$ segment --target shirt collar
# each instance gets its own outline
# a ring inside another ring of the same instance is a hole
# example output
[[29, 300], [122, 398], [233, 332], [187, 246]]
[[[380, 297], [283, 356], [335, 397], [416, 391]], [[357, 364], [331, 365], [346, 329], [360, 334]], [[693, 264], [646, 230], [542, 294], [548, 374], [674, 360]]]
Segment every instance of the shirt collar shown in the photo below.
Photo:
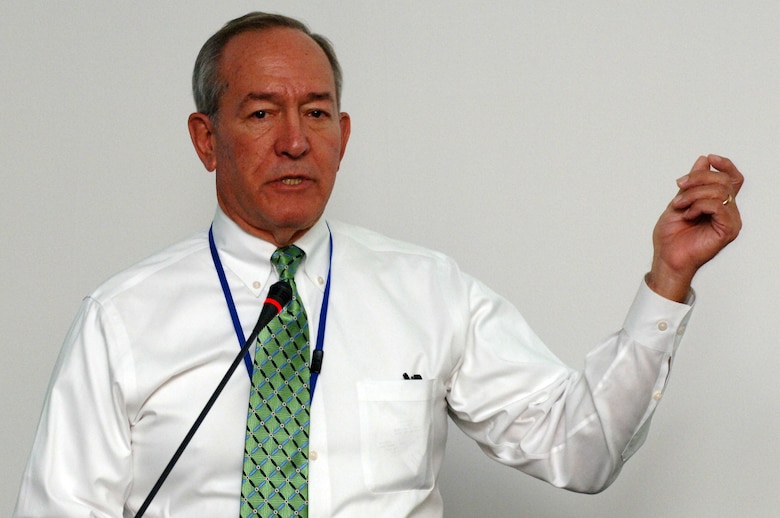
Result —
[[[229, 270], [238, 277], [255, 296], [259, 297], [267, 291], [268, 285], [278, 280], [278, 276], [269, 259], [277, 247], [273, 244], [245, 232], [218, 207], [212, 225], [214, 239], [224, 269]], [[324, 219], [320, 219], [316, 224], [294, 243], [307, 254], [299, 269], [314, 285], [323, 292], [328, 272], [329, 262], [329, 230]]]

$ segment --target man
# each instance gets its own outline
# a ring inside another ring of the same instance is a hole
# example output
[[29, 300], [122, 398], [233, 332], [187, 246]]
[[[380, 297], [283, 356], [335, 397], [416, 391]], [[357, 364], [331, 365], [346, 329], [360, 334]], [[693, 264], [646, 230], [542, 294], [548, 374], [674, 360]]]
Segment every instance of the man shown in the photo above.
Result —
[[[654, 228], [654, 260], [621, 329], [588, 355], [583, 373], [564, 366], [534, 335], [515, 308], [440, 254], [385, 238], [363, 229], [321, 218], [350, 134], [350, 116], [340, 111], [341, 73], [330, 45], [294, 20], [255, 12], [229, 23], [205, 44], [196, 63], [193, 83], [198, 112], [190, 115], [189, 128], [195, 149], [207, 170], [215, 171], [218, 209], [211, 228], [115, 276], [85, 300], [57, 362], [14, 516], [131, 516], [148, 504], [149, 516], [269, 516], [275, 508], [283, 516], [442, 516], [438, 484], [449, 415], [490, 457], [561, 487], [586, 493], [607, 488], [643, 441], [691, 311], [691, 282], [697, 270], [736, 237], [742, 224], [734, 199], [744, 181], [730, 160], [713, 155], [698, 158]], [[146, 499], [164, 468], [253, 325], [269, 286], [281, 278], [292, 287], [295, 297], [279, 319], [263, 330], [253, 359], [236, 371], [154, 499]], [[295, 350], [277, 364], [277, 374], [302, 361], [272, 395], [262, 391], [276, 375], [263, 373], [280, 335], [291, 338], [278, 351]], [[296, 255], [277, 270], [270, 264], [280, 256]], [[271, 410], [285, 416], [268, 431]], [[268, 465], [279, 467], [258, 475]]]

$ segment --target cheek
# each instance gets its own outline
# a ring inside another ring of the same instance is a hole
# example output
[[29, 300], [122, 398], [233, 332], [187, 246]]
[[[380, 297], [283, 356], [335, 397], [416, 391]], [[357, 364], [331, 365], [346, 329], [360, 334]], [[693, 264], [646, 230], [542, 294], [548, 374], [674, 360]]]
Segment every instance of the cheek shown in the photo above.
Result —
[[339, 169], [342, 156], [342, 152], [341, 139], [337, 137], [332, 137], [334, 138], [327, 139], [325, 144], [320, 148], [322, 151], [318, 157], [318, 162], [321, 170], [325, 174], [334, 177]]
[[239, 143], [230, 148], [224, 149], [219, 158], [218, 171], [222, 171], [225, 178], [230, 184], [236, 187], [246, 189], [258, 183], [257, 172], [260, 168], [261, 157], [253, 146], [243, 145]]
[[237, 140], [231, 147], [226, 147], [224, 156], [230, 167], [238, 173], [240, 173], [244, 171], [247, 165], [248, 160], [252, 155], [252, 151], [251, 147]]

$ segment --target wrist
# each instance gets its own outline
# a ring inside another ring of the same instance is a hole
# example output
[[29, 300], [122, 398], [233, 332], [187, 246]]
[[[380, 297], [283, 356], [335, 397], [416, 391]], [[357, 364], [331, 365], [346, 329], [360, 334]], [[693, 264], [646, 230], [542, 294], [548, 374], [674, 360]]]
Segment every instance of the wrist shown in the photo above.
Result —
[[687, 298], [690, 292], [693, 275], [686, 273], [676, 271], [654, 262], [650, 272], [646, 274], [645, 281], [648, 287], [660, 296], [676, 302], [684, 302]]

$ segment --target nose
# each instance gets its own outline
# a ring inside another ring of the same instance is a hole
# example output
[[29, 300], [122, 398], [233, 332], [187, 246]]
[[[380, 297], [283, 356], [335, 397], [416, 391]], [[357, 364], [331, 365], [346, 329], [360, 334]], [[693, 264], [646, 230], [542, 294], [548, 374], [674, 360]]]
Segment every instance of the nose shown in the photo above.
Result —
[[304, 156], [308, 151], [310, 146], [304, 122], [302, 116], [296, 113], [290, 113], [285, 116], [281, 122], [278, 135], [276, 141], [276, 153], [281, 156], [285, 156], [295, 159]]

